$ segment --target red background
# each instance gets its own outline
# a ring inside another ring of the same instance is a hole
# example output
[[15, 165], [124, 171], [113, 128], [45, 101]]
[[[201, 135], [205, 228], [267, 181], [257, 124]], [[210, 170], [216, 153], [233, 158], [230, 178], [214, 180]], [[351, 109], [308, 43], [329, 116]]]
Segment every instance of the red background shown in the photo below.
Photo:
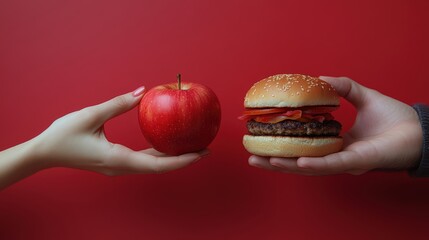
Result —
[[[358, 176], [345, 175], [318, 177], [308, 177], [275, 173], [247, 166], [248, 155], [240, 143], [245, 130], [244, 123], [236, 120], [242, 109], [244, 95], [254, 81], [279, 73], [304, 73], [314, 75], [348, 76], [367, 86], [407, 103], [429, 102], [427, 75], [429, 48], [429, 2], [400, 0], [324, 1], [313, 0], [261, 1], [230, 0], [226, 1], [110, 1], [92, 0], [58, 1], [2, 0], [0, 4], [0, 148], [4, 149], [36, 136], [57, 118], [69, 112], [101, 102], [144, 85], [150, 87], [175, 80], [176, 73], [182, 73], [183, 80], [202, 83], [211, 87], [221, 100], [223, 118], [220, 132], [210, 147], [212, 153], [193, 166], [166, 174], [107, 177], [94, 173], [61, 168], [42, 171], [0, 192], [0, 239], [287, 239], [426, 239], [429, 213], [429, 180], [411, 178], [404, 172], [373, 172]], [[134, 110], [109, 122], [105, 128], [109, 139], [135, 149], [148, 147], [138, 128], [137, 112]], [[347, 130], [352, 125], [355, 112], [345, 101], [337, 116]]]

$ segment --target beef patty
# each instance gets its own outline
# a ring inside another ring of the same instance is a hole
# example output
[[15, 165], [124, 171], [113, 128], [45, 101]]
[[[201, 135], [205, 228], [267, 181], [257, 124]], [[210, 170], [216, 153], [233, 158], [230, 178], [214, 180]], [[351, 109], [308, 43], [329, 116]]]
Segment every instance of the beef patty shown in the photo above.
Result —
[[275, 123], [266, 123], [256, 122], [255, 120], [251, 120], [247, 122], [247, 127], [250, 134], [258, 136], [260, 135], [277, 136], [338, 136], [340, 132], [342, 127], [340, 123], [334, 120], [329, 120], [322, 123], [317, 121], [305, 122], [301, 122], [293, 120], [285, 120], [281, 122]]

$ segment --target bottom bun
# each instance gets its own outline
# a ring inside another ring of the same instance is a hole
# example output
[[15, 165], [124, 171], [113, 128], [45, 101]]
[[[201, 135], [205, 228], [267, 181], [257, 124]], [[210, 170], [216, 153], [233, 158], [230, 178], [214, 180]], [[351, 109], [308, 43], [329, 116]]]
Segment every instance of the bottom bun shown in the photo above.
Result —
[[243, 140], [243, 144], [247, 151], [255, 155], [263, 156], [278, 157], [318, 157], [323, 156], [340, 151], [343, 144], [343, 139], [340, 137], [316, 137], [318, 138], [303, 137], [270, 136], [260, 136], [244, 135]]

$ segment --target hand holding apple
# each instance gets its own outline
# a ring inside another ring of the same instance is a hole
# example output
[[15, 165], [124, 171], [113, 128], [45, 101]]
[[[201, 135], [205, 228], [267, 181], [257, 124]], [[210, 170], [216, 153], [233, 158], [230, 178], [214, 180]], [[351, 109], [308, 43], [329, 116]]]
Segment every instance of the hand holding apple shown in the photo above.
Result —
[[180, 74], [178, 74], [178, 83], [173, 83], [156, 86], [147, 92], [140, 101], [139, 110], [139, 121], [142, 132], [147, 141], [158, 151], [171, 155], [178, 155], [180, 154], [199, 151], [207, 147], [215, 137], [219, 129], [221, 116], [220, 104], [216, 95], [211, 89], [201, 84], [185, 82], [181, 83]]
[[55, 167], [62, 167], [73, 168], [97, 172], [109, 176], [131, 174], [139, 174], [158, 173], [170, 171], [185, 167], [207, 154], [205, 150], [197, 152], [184, 154], [179, 156], [168, 156], [153, 149], [149, 149], [136, 151], [118, 143], [112, 143], [105, 137], [104, 126], [108, 120], [125, 113], [137, 106], [144, 94], [145, 88], [141, 87], [134, 91], [122, 95], [97, 105], [87, 107], [68, 114], [54, 121], [47, 129], [37, 136], [23, 143], [0, 152], [0, 190], [24, 178], [44, 169]]

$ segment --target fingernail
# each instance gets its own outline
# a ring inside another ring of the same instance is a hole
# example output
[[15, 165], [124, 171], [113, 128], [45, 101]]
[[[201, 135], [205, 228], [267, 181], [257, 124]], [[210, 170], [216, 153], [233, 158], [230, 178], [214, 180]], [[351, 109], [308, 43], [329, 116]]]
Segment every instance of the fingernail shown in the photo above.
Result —
[[135, 90], [134, 91], [132, 95], [135, 97], [142, 95], [145, 90], [145, 88], [146, 87], [142, 86], [140, 87]]
[[249, 157], [248, 162], [249, 165], [257, 167], [261, 167], [262, 166], [259, 161], [259, 158], [256, 156], [253, 155]]

